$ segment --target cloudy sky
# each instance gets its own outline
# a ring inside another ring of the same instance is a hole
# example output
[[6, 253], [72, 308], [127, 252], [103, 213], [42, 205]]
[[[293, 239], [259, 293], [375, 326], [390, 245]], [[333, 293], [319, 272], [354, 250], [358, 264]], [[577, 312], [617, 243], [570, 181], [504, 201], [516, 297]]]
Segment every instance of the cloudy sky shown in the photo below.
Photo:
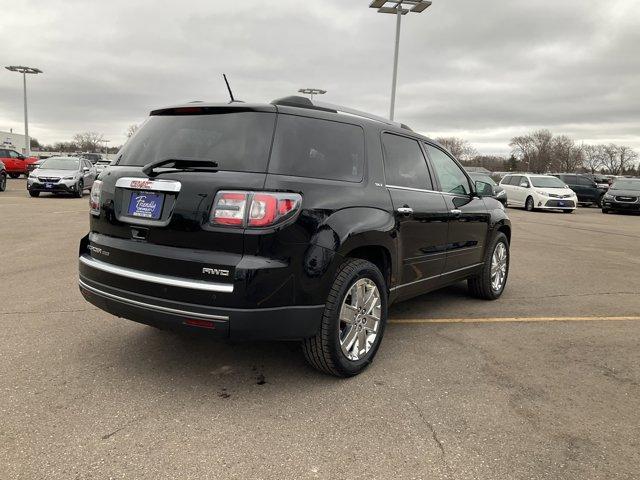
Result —
[[[70, 139], [77, 131], [100, 131], [116, 145], [123, 142], [128, 124], [140, 123], [152, 108], [193, 100], [227, 101], [227, 94], [220, 75], [226, 71], [238, 99], [261, 102], [295, 93], [301, 86], [327, 89], [324, 100], [388, 116], [395, 18], [368, 8], [369, 0], [232, 0], [132, 0], [21, 0], [2, 10], [4, 30], [0, 54], [3, 65], [17, 64], [39, 67], [45, 74], [29, 77], [30, 133], [43, 143]], [[454, 135], [466, 138], [482, 153], [507, 153], [510, 137], [543, 127], [587, 143], [616, 142], [640, 148], [640, 8], [637, 0], [433, 0], [433, 5], [423, 13], [403, 17], [396, 119], [429, 136]], [[22, 88], [20, 76], [2, 69], [0, 76], [0, 130], [23, 131]]]

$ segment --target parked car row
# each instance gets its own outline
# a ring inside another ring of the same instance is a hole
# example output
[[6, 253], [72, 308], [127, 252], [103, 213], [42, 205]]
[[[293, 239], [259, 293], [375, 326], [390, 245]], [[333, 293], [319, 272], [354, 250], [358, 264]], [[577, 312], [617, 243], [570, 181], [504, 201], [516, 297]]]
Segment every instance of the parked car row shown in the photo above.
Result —
[[611, 211], [640, 211], [640, 179], [617, 178], [610, 187], [604, 188], [598, 185], [589, 177], [577, 174], [557, 174], [553, 175], [533, 174], [506, 174], [499, 183], [506, 193], [506, 205], [511, 206], [524, 207], [527, 211], [542, 210], [560, 210], [566, 213], [572, 213], [579, 204], [594, 204], [601, 208], [603, 213], [607, 213]]

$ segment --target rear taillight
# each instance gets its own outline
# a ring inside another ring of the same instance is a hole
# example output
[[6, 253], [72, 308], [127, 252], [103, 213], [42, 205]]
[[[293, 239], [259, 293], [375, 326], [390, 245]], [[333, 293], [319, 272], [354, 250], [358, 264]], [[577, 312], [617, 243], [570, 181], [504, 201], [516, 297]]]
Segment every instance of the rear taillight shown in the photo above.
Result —
[[98, 180], [95, 180], [92, 187], [90, 195], [90, 211], [92, 215], [99, 216], [100, 214], [100, 205], [101, 189], [102, 181]]
[[216, 196], [210, 219], [211, 224], [220, 225], [256, 228], [270, 227], [292, 217], [300, 207], [302, 198], [300, 194], [290, 193], [264, 192], [220, 191]]

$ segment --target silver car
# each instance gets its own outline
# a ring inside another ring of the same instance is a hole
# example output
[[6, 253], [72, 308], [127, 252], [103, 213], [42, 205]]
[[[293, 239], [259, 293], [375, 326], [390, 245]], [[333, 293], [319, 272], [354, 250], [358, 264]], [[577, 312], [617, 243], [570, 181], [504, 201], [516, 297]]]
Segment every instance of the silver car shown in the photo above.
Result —
[[29, 173], [27, 181], [27, 189], [30, 196], [37, 197], [43, 192], [72, 194], [77, 197], [82, 197], [85, 190], [90, 190], [97, 175], [96, 170], [88, 159], [76, 157], [51, 157], [43, 161], [38, 168]]

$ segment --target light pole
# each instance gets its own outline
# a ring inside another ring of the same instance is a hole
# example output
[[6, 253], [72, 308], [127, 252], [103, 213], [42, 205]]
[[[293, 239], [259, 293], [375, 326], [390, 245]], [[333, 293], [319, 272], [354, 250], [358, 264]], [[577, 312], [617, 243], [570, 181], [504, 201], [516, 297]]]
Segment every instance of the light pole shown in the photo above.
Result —
[[108, 143], [111, 141], [109, 140], [104, 139], [103, 141], [105, 144], [105, 158], [108, 159]]
[[313, 101], [313, 97], [314, 95], [318, 95], [325, 94], [326, 90], [319, 89], [315, 88], [303, 88], [298, 90], [299, 93], [307, 94], [311, 96], [310, 97], [311, 101]]
[[28, 129], [28, 120], [27, 97], [26, 74], [38, 74], [43, 72], [37, 68], [21, 66], [6, 66], [5, 69], [15, 72], [22, 73], [23, 75], [24, 106], [25, 137], [25, 156], [30, 156], [30, 139]]
[[[417, 13], [421, 13], [433, 3], [429, 0], [373, 0], [370, 5], [370, 8], [376, 8], [379, 13], [392, 14], [396, 15], [396, 27], [394, 57], [392, 83], [391, 91], [390, 114], [390, 120], [394, 120], [395, 101], [397, 77], [399, 46], [401, 23], [401, 16], [410, 12]], [[402, 5], [407, 5], [413, 7], [410, 9], [405, 9]]]

